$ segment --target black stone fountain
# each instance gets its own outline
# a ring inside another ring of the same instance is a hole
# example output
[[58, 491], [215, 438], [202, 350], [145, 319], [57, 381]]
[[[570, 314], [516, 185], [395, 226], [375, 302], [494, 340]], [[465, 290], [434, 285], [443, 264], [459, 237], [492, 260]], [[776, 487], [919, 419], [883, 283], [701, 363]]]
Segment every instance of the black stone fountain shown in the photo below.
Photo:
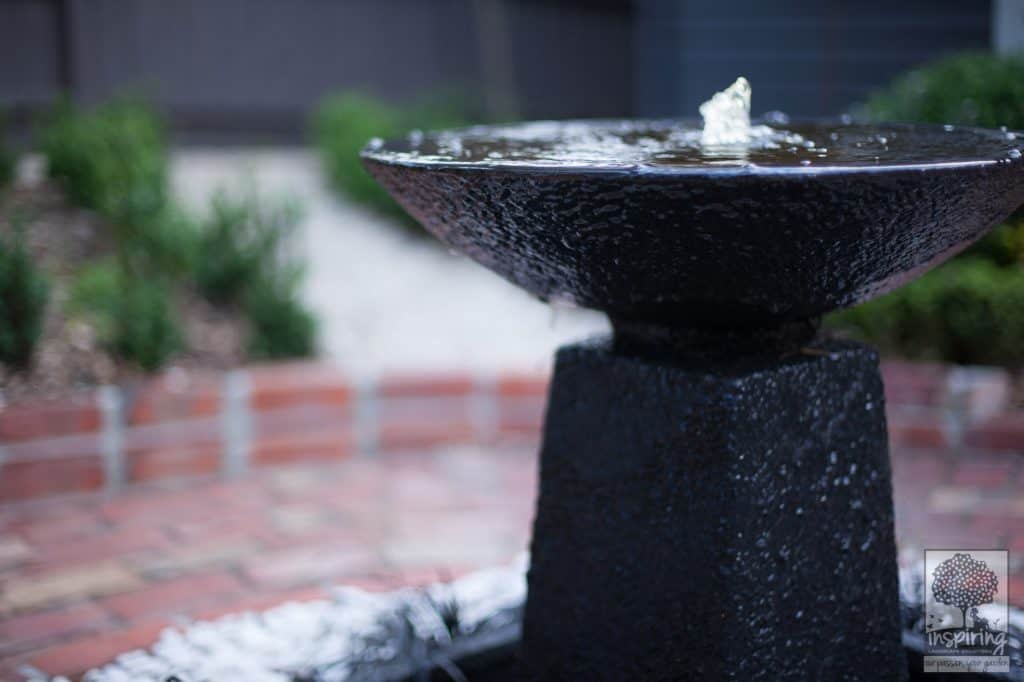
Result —
[[362, 154], [369, 171], [436, 237], [536, 296], [605, 311], [614, 334], [558, 351], [545, 427], [521, 653], [525, 678], [546, 680], [815, 679], [903, 679], [907, 663], [901, 644], [890, 474], [882, 383], [873, 349], [819, 334], [820, 316], [888, 292], [955, 254], [1024, 202], [1024, 164], [1012, 133], [938, 126], [774, 123], [759, 127], [766, 144], [716, 147], [699, 143], [700, 129], [678, 121], [583, 121], [478, 127], [371, 143]]

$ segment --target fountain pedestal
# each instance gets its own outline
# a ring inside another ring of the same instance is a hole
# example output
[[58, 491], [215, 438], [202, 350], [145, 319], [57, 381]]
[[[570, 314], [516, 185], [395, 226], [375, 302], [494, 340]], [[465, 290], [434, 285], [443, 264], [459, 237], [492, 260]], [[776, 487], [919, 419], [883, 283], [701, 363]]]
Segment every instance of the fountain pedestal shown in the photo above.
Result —
[[907, 662], [901, 648], [891, 489], [882, 386], [875, 351], [854, 343], [826, 341], [727, 360], [706, 353], [692, 358], [669, 350], [667, 355], [605, 340], [564, 347], [557, 355], [542, 449], [540, 492], [533, 537], [523, 653], [533, 680], [817, 679], [903, 679]]

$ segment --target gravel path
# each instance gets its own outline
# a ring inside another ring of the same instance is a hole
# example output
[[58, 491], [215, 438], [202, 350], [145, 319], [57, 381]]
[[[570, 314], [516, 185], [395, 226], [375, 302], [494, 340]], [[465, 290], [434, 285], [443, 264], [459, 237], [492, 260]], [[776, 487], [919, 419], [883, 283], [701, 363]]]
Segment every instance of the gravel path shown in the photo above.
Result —
[[549, 366], [553, 350], [560, 344], [607, 329], [603, 315], [579, 310], [553, 310], [463, 257], [450, 254], [427, 240], [409, 237], [382, 218], [338, 198], [327, 188], [318, 161], [310, 149], [190, 149], [176, 152], [173, 167], [175, 189], [189, 204], [203, 206], [208, 195], [217, 187], [243, 187], [253, 181], [263, 194], [287, 192], [301, 200], [305, 209], [302, 248], [309, 267], [303, 296], [321, 319], [321, 351], [356, 375], [399, 371], [543, 369]]

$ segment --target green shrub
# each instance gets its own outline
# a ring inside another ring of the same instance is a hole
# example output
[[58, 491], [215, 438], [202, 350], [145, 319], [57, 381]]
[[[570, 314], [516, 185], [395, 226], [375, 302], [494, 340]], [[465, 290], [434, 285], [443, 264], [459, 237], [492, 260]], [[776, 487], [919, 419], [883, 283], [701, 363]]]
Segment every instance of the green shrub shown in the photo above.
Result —
[[18, 368], [26, 368], [30, 363], [33, 352], [42, 332], [44, 318], [49, 292], [49, 286], [47, 280], [37, 267], [24, 246], [20, 228], [16, 228], [16, 235], [0, 241], [0, 362]]
[[252, 358], [277, 359], [311, 356], [314, 352], [317, 327], [315, 317], [299, 302], [296, 291], [299, 278], [299, 271], [291, 270], [260, 278], [247, 292], [244, 302], [245, 315], [249, 324], [248, 351]]
[[15, 173], [16, 163], [16, 159], [12, 153], [2, 146], [0, 146], [0, 190], [7, 188], [13, 181]]
[[899, 290], [869, 303], [830, 316], [829, 325], [881, 346], [882, 350], [913, 359], [941, 360], [967, 364], [989, 364], [1017, 367], [1024, 366], [1024, 269], [1017, 267], [1004, 268], [976, 257], [958, 259], [930, 273]]
[[239, 305], [249, 327], [248, 350], [250, 357], [272, 359], [308, 356], [315, 351], [316, 321], [299, 301], [296, 293], [302, 274], [301, 269], [289, 261], [284, 249], [286, 240], [293, 234], [301, 214], [299, 206], [293, 200], [261, 201], [254, 191], [236, 198], [222, 192], [214, 196], [209, 217], [200, 231], [194, 271], [197, 285], [203, 296], [217, 305]]
[[872, 119], [956, 124], [994, 128], [1002, 126], [1017, 129], [1024, 128], [1024, 55], [1002, 56], [989, 53], [963, 53], [942, 59], [909, 72], [896, 80], [889, 88], [872, 96], [863, 107], [863, 113]]
[[165, 283], [159, 279], [131, 278], [122, 294], [117, 300], [116, 310], [117, 314], [116, 335], [113, 341], [113, 350], [118, 356], [135, 362], [144, 370], [153, 371], [163, 366], [171, 355], [181, 349], [182, 341], [179, 322], [171, 309], [170, 292]]
[[16, 167], [16, 155], [8, 149], [5, 143], [6, 125], [5, 115], [0, 111], [0, 190], [4, 189], [11, 184], [14, 178]]
[[198, 256], [200, 228], [186, 212], [169, 202], [163, 209], [149, 216], [133, 230], [127, 238], [122, 237], [117, 246], [118, 255], [123, 262], [123, 266], [140, 276], [146, 276], [152, 272], [160, 276], [171, 276], [186, 275], [192, 271]]
[[242, 302], [248, 288], [257, 283], [263, 272], [275, 269], [279, 264], [283, 240], [293, 233], [302, 212], [294, 201], [285, 200], [275, 203], [261, 203], [254, 192], [245, 197], [234, 198], [220, 191], [213, 198], [209, 217], [200, 231], [194, 269], [196, 282], [201, 293], [210, 301], [219, 304], [236, 304]]
[[414, 129], [430, 130], [464, 125], [466, 121], [458, 106], [450, 101], [434, 101], [403, 108], [394, 107], [370, 96], [352, 93], [329, 96], [318, 108], [314, 117], [314, 135], [329, 177], [334, 187], [354, 201], [412, 224], [412, 220], [390, 196], [363, 168], [359, 158], [359, 151], [374, 137], [386, 139], [403, 135]]
[[71, 199], [77, 204], [97, 211], [109, 218], [131, 222], [139, 216], [150, 215], [162, 209], [166, 200], [168, 159], [162, 123], [153, 111], [139, 102], [122, 99], [103, 105], [91, 111], [84, 111], [65, 101], [56, 107], [39, 133], [41, 151], [47, 159], [49, 175], [60, 181]]
[[962, 258], [976, 257], [1003, 267], [1017, 266], [1024, 267], [1024, 217], [1018, 216], [1013, 217], [1006, 223], [998, 226], [991, 231], [982, 239], [963, 254]]
[[0, 190], [7, 188], [13, 182], [16, 164], [16, 158], [5, 148], [0, 145]]
[[162, 121], [150, 108], [136, 101], [120, 99], [85, 112], [66, 102], [60, 103], [48, 118], [39, 134], [40, 148], [47, 159], [49, 175], [61, 183], [73, 203], [96, 211], [110, 222], [123, 264], [142, 274], [151, 268], [172, 272], [181, 271], [191, 251], [193, 231], [186, 220], [168, 201], [168, 156]]
[[99, 339], [115, 356], [135, 363], [144, 370], [152, 371], [162, 367], [170, 356], [181, 348], [180, 324], [172, 310], [170, 289], [161, 277], [139, 277], [125, 271], [115, 261], [107, 260], [89, 265], [79, 272], [73, 283], [68, 302], [68, 313], [85, 316], [93, 324]]

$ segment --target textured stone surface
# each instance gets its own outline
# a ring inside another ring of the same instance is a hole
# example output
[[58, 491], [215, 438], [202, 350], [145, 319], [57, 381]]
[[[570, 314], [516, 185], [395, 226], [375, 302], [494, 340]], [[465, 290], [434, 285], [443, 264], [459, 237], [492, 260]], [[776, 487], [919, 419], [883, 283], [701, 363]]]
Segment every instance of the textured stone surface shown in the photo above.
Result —
[[[485, 162], [458, 164], [411, 164], [401, 160], [402, 141], [394, 141], [364, 159], [369, 170], [415, 218], [442, 241], [544, 300], [564, 300], [607, 312], [613, 319], [732, 326], [808, 319], [876, 296], [909, 280], [957, 252], [1024, 202], [1024, 159], [998, 161], [994, 159], [899, 166], [842, 168], [785, 167], [614, 169], [581, 166], [543, 169], [493, 166]], [[923, 146], [951, 136], [939, 127], [920, 126], [905, 134], [918, 136]]]
[[542, 451], [540, 494], [534, 530], [523, 652], [535, 678], [544, 680], [813, 679], [900, 679], [906, 665], [900, 645], [892, 498], [882, 390], [875, 352], [858, 345], [829, 341], [784, 358], [687, 369], [611, 354], [609, 341], [565, 347], [558, 354]]

